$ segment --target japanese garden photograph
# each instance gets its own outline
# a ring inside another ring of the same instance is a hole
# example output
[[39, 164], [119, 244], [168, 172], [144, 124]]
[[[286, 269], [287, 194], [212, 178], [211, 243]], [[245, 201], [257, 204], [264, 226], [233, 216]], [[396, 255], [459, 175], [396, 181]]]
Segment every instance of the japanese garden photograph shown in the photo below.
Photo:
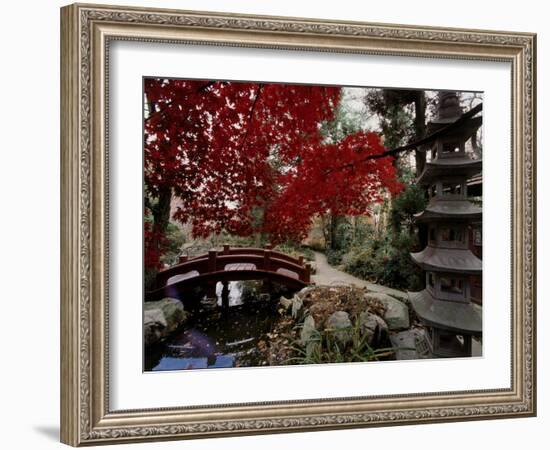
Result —
[[146, 372], [338, 363], [356, 363], [482, 356], [482, 214], [483, 92], [433, 90], [144, 77], [143, 86], [143, 368]]

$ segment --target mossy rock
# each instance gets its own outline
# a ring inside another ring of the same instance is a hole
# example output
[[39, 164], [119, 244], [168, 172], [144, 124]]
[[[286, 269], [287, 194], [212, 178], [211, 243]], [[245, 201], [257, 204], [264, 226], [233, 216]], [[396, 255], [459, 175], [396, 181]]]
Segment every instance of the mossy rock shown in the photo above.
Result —
[[168, 297], [161, 300], [153, 302], [146, 302], [144, 306], [144, 337], [146, 347], [166, 338], [176, 330], [188, 319], [189, 313], [185, 311], [182, 302], [177, 299]]
[[375, 293], [373, 292], [365, 294], [365, 299], [371, 298], [379, 301], [385, 306], [386, 310], [383, 317], [384, 320], [388, 326], [390, 331], [406, 329], [410, 327], [409, 314], [408, 308], [406, 304], [389, 295], [382, 293]]

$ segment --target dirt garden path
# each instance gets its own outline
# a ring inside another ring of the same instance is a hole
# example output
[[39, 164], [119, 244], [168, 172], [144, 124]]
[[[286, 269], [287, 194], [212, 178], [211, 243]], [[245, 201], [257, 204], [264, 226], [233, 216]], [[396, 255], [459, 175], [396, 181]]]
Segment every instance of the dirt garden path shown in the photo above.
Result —
[[316, 284], [321, 285], [353, 284], [359, 287], [365, 287], [370, 291], [384, 293], [400, 298], [406, 298], [407, 294], [402, 291], [375, 284], [358, 278], [352, 275], [339, 270], [333, 267], [327, 262], [327, 258], [323, 253], [315, 251], [315, 256], [316, 274], [312, 275], [312, 279]]

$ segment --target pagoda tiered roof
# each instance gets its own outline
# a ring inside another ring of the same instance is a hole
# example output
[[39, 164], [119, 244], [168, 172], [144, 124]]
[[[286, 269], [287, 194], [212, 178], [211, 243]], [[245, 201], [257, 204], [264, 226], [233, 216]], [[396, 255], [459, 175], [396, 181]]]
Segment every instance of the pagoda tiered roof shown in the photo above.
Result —
[[428, 245], [423, 251], [415, 253], [411, 253], [411, 256], [416, 263], [425, 270], [438, 272], [461, 273], [469, 275], [472, 274], [480, 274], [482, 271], [482, 261], [473, 254], [469, 249], [445, 248], [435, 247]]
[[[466, 142], [475, 134], [482, 123], [482, 117], [477, 115], [482, 109], [480, 104], [464, 114], [457, 93], [443, 90], [438, 94], [438, 105], [437, 118], [428, 124], [428, 134], [436, 136], [431, 153], [434, 158], [426, 162], [417, 182], [427, 189], [430, 201], [423, 211], [415, 215], [415, 221], [429, 224], [428, 245], [421, 252], [411, 253], [412, 260], [425, 271], [431, 272], [427, 278], [428, 288], [422, 291], [408, 294], [411, 305], [420, 321], [431, 329], [429, 340], [434, 355], [443, 357], [456, 356], [471, 356], [472, 346], [472, 336], [482, 336], [482, 312], [479, 306], [471, 302], [471, 276], [482, 274], [482, 261], [469, 250], [470, 237], [464, 236], [468, 222], [479, 222], [483, 216], [481, 206], [469, 200], [470, 190], [468, 180], [477, 177], [481, 179], [482, 159], [474, 159], [466, 151]], [[456, 339], [456, 335], [461, 335], [463, 339]]]
[[[446, 133], [446, 137], [451, 138], [461, 138], [465, 140], [473, 134], [475, 133], [482, 123], [482, 117], [480, 116], [470, 118], [462, 123], [460, 127], [455, 128]], [[455, 122], [460, 118], [461, 114], [443, 118], [437, 118], [428, 123], [427, 128], [427, 133], [431, 134]]]
[[436, 179], [441, 178], [442, 176], [465, 177], [469, 178], [480, 173], [482, 169], [482, 159], [475, 160], [465, 156], [455, 157], [451, 156], [447, 157], [441, 157], [425, 163], [424, 169], [417, 180], [418, 184], [423, 185], [427, 185], [431, 183]]
[[415, 311], [419, 317], [425, 324], [460, 334], [465, 333], [475, 335], [480, 335], [482, 331], [482, 313], [481, 308], [477, 305], [469, 302], [465, 302], [442, 300], [436, 298], [427, 290], [414, 293], [408, 293], [410, 301]]
[[441, 221], [448, 220], [452, 221], [469, 220], [480, 220], [482, 216], [482, 208], [479, 206], [464, 198], [454, 199], [448, 199], [434, 198], [424, 210], [414, 216], [416, 222], [423, 222], [436, 220]]

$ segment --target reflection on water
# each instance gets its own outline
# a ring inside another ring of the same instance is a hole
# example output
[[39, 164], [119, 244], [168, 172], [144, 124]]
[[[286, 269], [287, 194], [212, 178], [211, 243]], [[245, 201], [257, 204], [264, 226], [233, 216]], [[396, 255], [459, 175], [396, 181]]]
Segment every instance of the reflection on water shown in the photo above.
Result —
[[[228, 286], [229, 290], [229, 308], [222, 308], [222, 284], [218, 283], [216, 290], [217, 297], [216, 304], [210, 304], [204, 298], [199, 308], [193, 313], [191, 321], [170, 339], [158, 346], [147, 350], [145, 357], [145, 371], [156, 371], [234, 367], [243, 366], [259, 366], [265, 363], [259, 360], [260, 354], [257, 349], [258, 338], [271, 330], [277, 316], [276, 302], [270, 300], [269, 295], [247, 290], [242, 282], [230, 282]], [[280, 292], [275, 296], [279, 298]]]
[[[237, 281], [232, 281], [228, 283], [229, 293], [229, 306], [235, 306], [243, 304], [242, 294], [243, 292], [243, 288], [241, 283]], [[220, 306], [222, 305], [222, 296], [223, 284], [219, 281], [216, 286], [217, 305]]]

